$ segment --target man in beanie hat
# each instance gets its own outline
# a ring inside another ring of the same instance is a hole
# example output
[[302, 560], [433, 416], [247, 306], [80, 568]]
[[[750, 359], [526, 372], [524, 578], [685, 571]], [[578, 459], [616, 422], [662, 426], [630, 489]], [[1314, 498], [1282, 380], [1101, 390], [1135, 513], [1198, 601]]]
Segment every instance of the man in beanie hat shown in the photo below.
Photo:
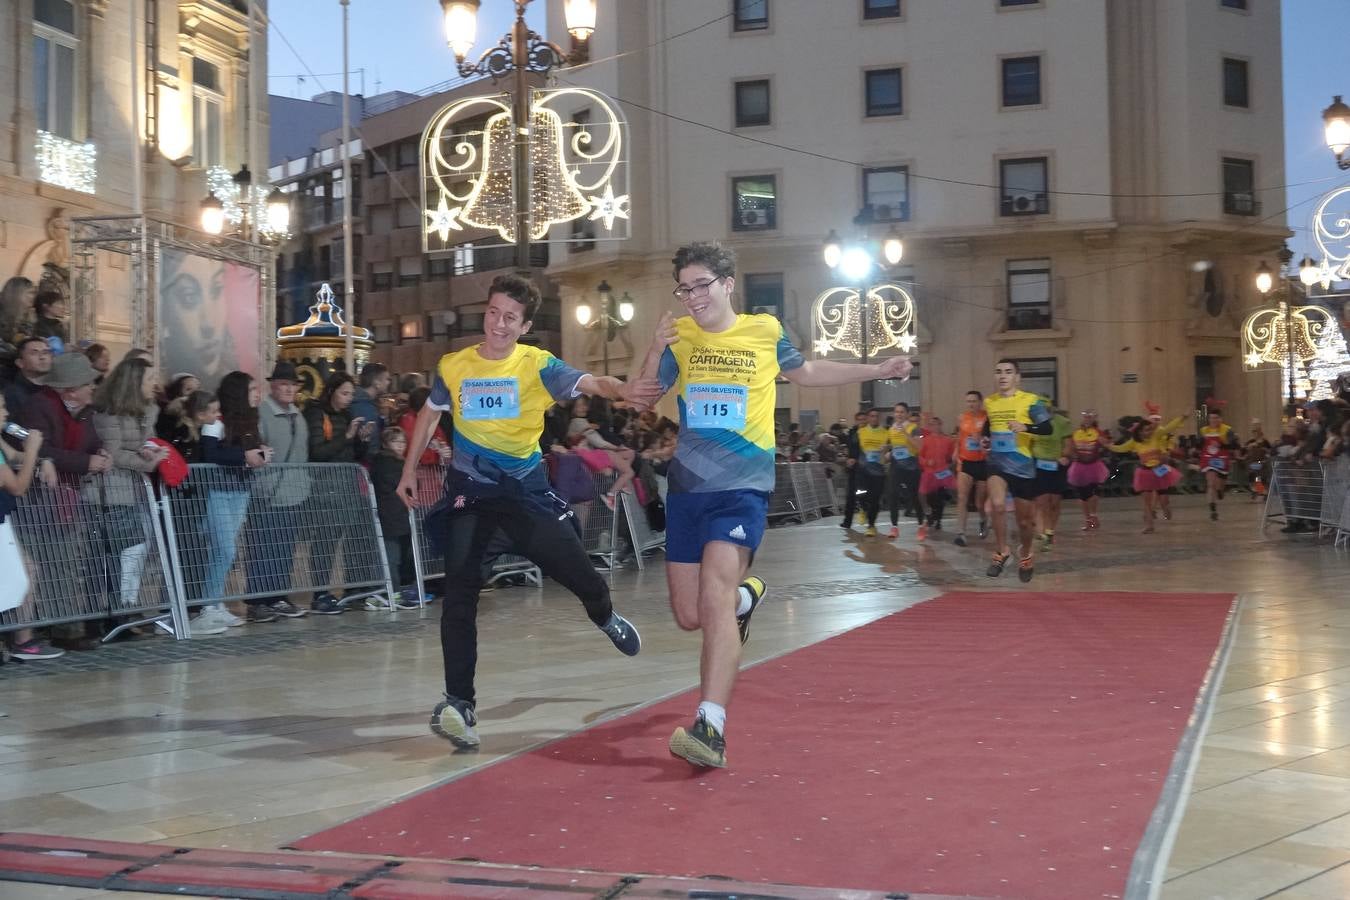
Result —
[[272, 463], [257, 475], [257, 486], [247, 520], [249, 524], [248, 547], [268, 548], [266, 552], [249, 554], [246, 563], [247, 589], [250, 594], [269, 590], [273, 595], [247, 601], [249, 621], [263, 622], [281, 616], [292, 618], [304, 616], [307, 612], [276, 593], [284, 588], [292, 568], [293, 552], [289, 551], [300, 538], [296, 533], [297, 513], [309, 497], [310, 482], [308, 473], [303, 468], [279, 469], [279, 465], [308, 463], [308, 426], [295, 402], [299, 381], [295, 365], [279, 360], [268, 378], [269, 391], [259, 405], [259, 435], [262, 443], [273, 449]]
[[111, 456], [103, 450], [92, 422], [92, 410], [89, 406], [98, 374], [84, 354], [72, 353], [57, 356], [43, 382], [44, 386], [21, 411], [17, 421], [26, 428], [38, 430], [46, 436], [45, 451], [52, 460], [59, 474], [69, 477], [108, 471], [112, 464]]

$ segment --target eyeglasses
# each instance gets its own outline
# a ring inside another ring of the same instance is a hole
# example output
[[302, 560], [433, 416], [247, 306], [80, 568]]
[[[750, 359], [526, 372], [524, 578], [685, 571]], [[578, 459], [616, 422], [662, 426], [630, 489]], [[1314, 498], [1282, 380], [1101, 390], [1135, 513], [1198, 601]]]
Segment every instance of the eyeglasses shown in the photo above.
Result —
[[673, 295], [682, 302], [686, 302], [693, 298], [707, 296], [712, 285], [722, 280], [726, 276], [719, 276], [707, 281], [695, 283], [688, 288], [680, 287], [672, 291]]

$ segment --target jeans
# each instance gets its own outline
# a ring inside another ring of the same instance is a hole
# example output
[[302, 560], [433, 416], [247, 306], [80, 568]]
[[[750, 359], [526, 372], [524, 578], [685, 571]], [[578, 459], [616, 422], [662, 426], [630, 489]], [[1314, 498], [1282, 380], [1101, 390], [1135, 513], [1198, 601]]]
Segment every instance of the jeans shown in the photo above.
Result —
[[245, 490], [233, 491], [210, 490], [207, 496], [205, 521], [206, 527], [209, 559], [206, 572], [203, 595], [208, 600], [217, 601], [224, 594], [226, 580], [235, 560], [238, 537], [248, 508], [249, 492]]
[[256, 502], [248, 517], [248, 544], [251, 549], [246, 561], [247, 592], [251, 594], [270, 594], [246, 601], [249, 605], [267, 605], [286, 598], [294, 565], [294, 557], [297, 540], [297, 520], [301, 518], [304, 506], [273, 506]]
[[570, 520], [560, 520], [557, 513], [508, 497], [482, 498], [467, 508], [449, 516], [444, 537], [445, 593], [441, 622], [441, 637], [447, 694], [471, 705], [475, 702], [474, 678], [477, 658], [476, 621], [480, 588], [483, 582], [482, 563], [492, 538], [501, 531], [511, 540], [511, 550], [528, 558], [548, 575], [580, 599], [590, 620], [599, 627], [607, 623], [613, 611], [607, 584], [592, 565]]
[[392, 583], [396, 592], [416, 586], [416, 579], [411, 535], [403, 535], [395, 537], [385, 537], [383, 542]]

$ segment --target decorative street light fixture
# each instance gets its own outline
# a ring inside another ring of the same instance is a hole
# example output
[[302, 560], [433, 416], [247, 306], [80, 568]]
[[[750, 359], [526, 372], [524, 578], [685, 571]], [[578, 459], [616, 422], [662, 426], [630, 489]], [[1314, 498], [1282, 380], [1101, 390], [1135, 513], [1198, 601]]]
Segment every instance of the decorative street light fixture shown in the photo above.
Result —
[[278, 189], [253, 185], [252, 174], [246, 164], [232, 176], [222, 167], [214, 167], [207, 172], [209, 194], [200, 204], [202, 230], [211, 235], [221, 235], [228, 224], [234, 226], [236, 235], [246, 240], [267, 243], [279, 242], [289, 237], [290, 203], [288, 197]]
[[[440, 0], [447, 43], [455, 56], [461, 77], [488, 76], [495, 80], [508, 74], [514, 75], [511, 110], [514, 125], [512, 178], [514, 186], [514, 226], [507, 231], [515, 239], [517, 268], [525, 273], [530, 269], [530, 201], [532, 192], [524, 187], [530, 183], [532, 147], [543, 146], [530, 139], [535, 129], [552, 125], [552, 119], [532, 110], [527, 79], [528, 73], [545, 74], [556, 68], [585, 62], [589, 57], [589, 40], [596, 27], [596, 0], [566, 0], [564, 8], [567, 27], [572, 39], [570, 53], [528, 28], [524, 13], [532, 0], [514, 0], [516, 17], [512, 30], [474, 62], [467, 59], [476, 39], [478, 13], [482, 0]], [[454, 223], [448, 207], [443, 217], [448, 223]]]
[[626, 291], [622, 298], [616, 301], [611, 287], [607, 281], [602, 281], [596, 290], [599, 298], [598, 316], [588, 303], [582, 302], [577, 305], [575, 314], [579, 324], [588, 331], [597, 331], [603, 327], [602, 343], [603, 347], [603, 374], [607, 376], [609, 372], [609, 356], [608, 345], [621, 331], [627, 328], [635, 314], [635, 303]]
[[[1330, 313], [1323, 307], [1310, 305], [1294, 306], [1294, 280], [1289, 273], [1293, 253], [1286, 247], [1279, 253], [1281, 264], [1279, 272], [1274, 272], [1264, 260], [1256, 270], [1255, 286], [1264, 297], [1276, 290], [1278, 276], [1277, 306], [1257, 310], [1247, 317], [1242, 329], [1244, 367], [1249, 370], [1258, 369], [1267, 364], [1280, 365], [1286, 376], [1287, 406], [1291, 411], [1296, 401], [1298, 372], [1306, 364], [1319, 356], [1318, 343], [1328, 328], [1336, 328]], [[1299, 279], [1308, 286], [1321, 278], [1314, 263], [1305, 258], [1299, 268]]]
[[1347, 150], [1350, 150], [1350, 108], [1343, 100], [1341, 95], [1335, 95], [1332, 103], [1323, 113], [1326, 144], [1335, 156], [1339, 169], [1350, 169], [1350, 159], [1347, 155]]
[[[872, 241], [849, 243], [842, 241], [834, 230], [830, 231], [823, 246], [823, 257], [827, 266], [840, 272], [851, 286], [828, 289], [813, 302], [813, 350], [818, 356], [840, 351], [851, 354], [867, 365], [872, 354], [894, 347], [907, 353], [917, 345], [915, 305], [912, 296], [902, 286], [873, 278], [879, 269], [883, 275], [902, 261], [904, 249], [900, 236], [893, 228], [879, 243]], [[874, 382], [868, 380], [861, 387], [861, 406], [865, 411], [873, 406]]]

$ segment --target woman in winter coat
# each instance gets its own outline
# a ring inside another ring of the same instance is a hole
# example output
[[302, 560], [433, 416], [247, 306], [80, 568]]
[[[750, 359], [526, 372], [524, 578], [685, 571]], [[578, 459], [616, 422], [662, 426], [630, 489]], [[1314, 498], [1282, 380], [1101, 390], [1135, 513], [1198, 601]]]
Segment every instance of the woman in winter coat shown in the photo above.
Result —
[[147, 513], [148, 503], [138, 504], [137, 500], [144, 497], [141, 477], [153, 473], [168, 451], [150, 442], [158, 410], [153, 400], [160, 382], [149, 361], [142, 358], [129, 358], [118, 364], [98, 388], [91, 404], [94, 410], [93, 424], [102, 447], [112, 458], [112, 466], [91, 489], [91, 499], [99, 511], [100, 554], [115, 558], [120, 600], [123, 606], [138, 606], [141, 578], [153, 525]]

